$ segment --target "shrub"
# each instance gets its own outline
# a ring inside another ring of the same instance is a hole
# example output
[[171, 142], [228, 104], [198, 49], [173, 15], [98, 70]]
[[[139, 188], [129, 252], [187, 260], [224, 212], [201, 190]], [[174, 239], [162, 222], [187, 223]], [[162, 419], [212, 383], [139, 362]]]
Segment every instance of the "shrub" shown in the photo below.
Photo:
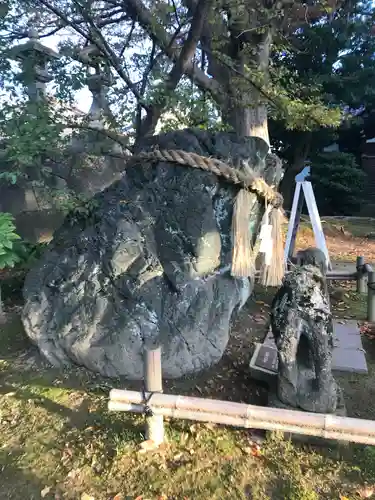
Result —
[[20, 238], [16, 232], [16, 228], [14, 224], [14, 220], [12, 215], [4, 212], [0, 212], [0, 270], [9, 267], [14, 267], [15, 264], [20, 261], [20, 257], [17, 251], [16, 252], [15, 244]]
[[22, 290], [25, 276], [27, 272], [40, 257], [47, 246], [46, 242], [33, 244], [23, 240], [17, 235], [12, 214], [0, 212], [0, 270], [4, 270], [16, 267], [15, 272], [10, 273], [6, 273], [1, 277], [0, 288], [0, 313], [3, 313], [2, 304], [3, 301], [10, 300], [14, 303], [22, 303]]
[[351, 215], [359, 211], [361, 203], [363, 202], [363, 194], [365, 183], [365, 174], [359, 167], [354, 156], [347, 153], [331, 152], [329, 153], [320, 153], [311, 159], [311, 174], [317, 205], [320, 213], [324, 215]]

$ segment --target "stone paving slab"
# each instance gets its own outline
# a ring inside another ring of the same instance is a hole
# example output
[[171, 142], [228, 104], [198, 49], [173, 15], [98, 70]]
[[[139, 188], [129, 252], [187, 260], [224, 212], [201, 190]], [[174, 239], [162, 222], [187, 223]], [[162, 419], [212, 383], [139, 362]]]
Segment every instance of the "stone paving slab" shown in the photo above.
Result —
[[[365, 355], [357, 322], [354, 320], [334, 320], [334, 345], [332, 362], [334, 371], [347, 372], [365, 374], [368, 372]], [[269, 330], [262, 344], [257, 344], [254, 353], [250, 362], [250, 372], [254, 378], [267, 382], [271, 382], [277, 374], [277, 368], [278, 364], [277, 355], [277, 351], [271, 330]]]

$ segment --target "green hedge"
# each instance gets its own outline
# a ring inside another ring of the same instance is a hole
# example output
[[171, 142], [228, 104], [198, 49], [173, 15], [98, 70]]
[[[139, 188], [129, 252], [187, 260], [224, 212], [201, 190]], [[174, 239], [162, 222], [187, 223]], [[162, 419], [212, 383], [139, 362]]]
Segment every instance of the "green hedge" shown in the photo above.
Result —
[[327, 153], [321, 153], [311, 158], [311, 178], [318, 207], [320, 214], [325, 215], [353, 215], [358, 213], [361, 205], [364, 201], [365, 175], [358, 165], [354, 156], [348, 153], [332, 152]]

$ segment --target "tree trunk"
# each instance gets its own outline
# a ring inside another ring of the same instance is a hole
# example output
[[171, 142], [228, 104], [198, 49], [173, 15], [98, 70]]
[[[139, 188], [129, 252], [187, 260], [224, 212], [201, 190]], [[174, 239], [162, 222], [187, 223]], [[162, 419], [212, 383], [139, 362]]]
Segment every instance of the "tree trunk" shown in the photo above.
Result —
[[[267, 104], [261, 93], [261, 89], [268, 81], [270, 51], [272, 36], [271, 30], [261, 35], [254, 35], [246, 36], [242, 34], [240, 25], [234, 28], [231, 47], [231, 56], [234, 62], [234, 71], [225, 74], [227, 78], [225, 85], [227, 96], [227, 109], [222, 113], [225, 120], [240, 136], [255, 136], [263, 139], [270, 145], [268, 126], [268, 115]], [[254, 49], [253, 57], [249, 61], [248, 46], [249, 42]], [[254, 69], [254, 86], [249, 75], [249, 68]]]
[[267, 106], [261, 102], [258, 106], [250, 107], [236, 105], [223, 116], [225, 120], [235, 131], [239, 136], [255, 136], [261, 138], [270, 144], [268, 128]]
[[294, 151], [293, 161], [285, 173], [280, 185], [280, 191], [282, 192], [284, 199], [284, 209], [290, 209], [292, 204], [294, 192], [295, 181], [295, 177], [303, 168], [310, 151], [312, 134], [309, 132], [301, 132], [299, 142]]

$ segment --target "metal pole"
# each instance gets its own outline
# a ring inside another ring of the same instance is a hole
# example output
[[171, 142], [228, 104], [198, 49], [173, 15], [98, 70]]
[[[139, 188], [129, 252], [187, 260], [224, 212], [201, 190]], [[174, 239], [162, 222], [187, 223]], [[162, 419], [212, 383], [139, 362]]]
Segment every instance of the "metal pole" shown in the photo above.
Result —
[[[163, 392], [162, 387], [162, 377], [161, 354], [161, 348], [158, 347], [153, 349], [145, 349], [144, 372], [146, 391], [150, 393], [159, 393]], [[153, 415], [147, 417], [146, 434], [146, 439], [152, 441], [157, 446], [164, 442], [164, 434], [163, 415]]]
[[362, 294], [366, 294], [367, 290], [366, 283], [366, 275], [365, 275], [363, 267], [365, 263], [364, 257], [362, 256], [358, 256], [357, 259], [356, 263], [357, 275], [357, 292]]
[[367, 310], [367, 317], [368, 321], [373, 322], [375, 322], [375, 289], [374, 291], [375, 283], [375, 272], [373, 271], [372, 271], [368, 273], [368, 284], [367, 282], [368, 289]]

